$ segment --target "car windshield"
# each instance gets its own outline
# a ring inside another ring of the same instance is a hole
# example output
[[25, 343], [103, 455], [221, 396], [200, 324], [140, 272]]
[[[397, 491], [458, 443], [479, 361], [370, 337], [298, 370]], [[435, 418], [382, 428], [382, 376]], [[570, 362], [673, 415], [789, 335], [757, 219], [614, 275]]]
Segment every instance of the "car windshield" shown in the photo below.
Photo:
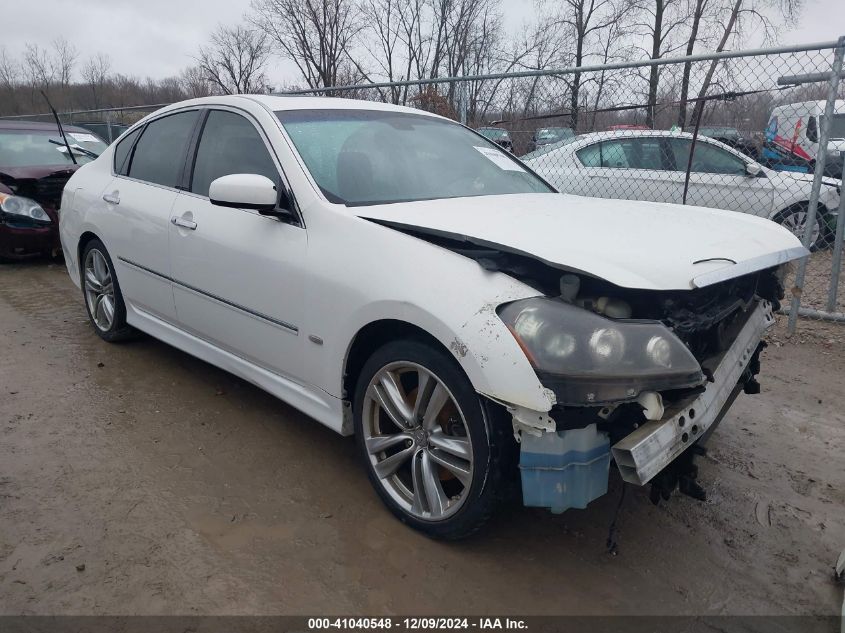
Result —
[[507, 130], [496, 128], [482, 128], [477, 131], [490, 140], [500, 140], [510, 138]]
[[569, 144], [575, 141], [577, 137], [573, 136], [569, 137], [557, 142], [543, 145], [537, 148], [536, 150], [522, 156], [522, 160], [528, 160], [539, 157]]
[[[0, 130], [0, 166], [13, 167], [28, 167], [73, 164], [72, 160], [61, 136], [58, 132], [25, 130]], [[66, 132], [68, 141], [78, 164], [90, 162], [106, 149], [107, 145], [97, 137], [89, 133], [73, 132]]]
[[[845, 114], [834, 114], [831, 120], [831, 124], [829, 130], [829, 138], [841, 139], [845, 138]], [[820, 116], [820, 125], [823, 125], [824, 116]]]
[[542, 128], [537, 131], [536, 136], [537, 140], [547, 141], [552, 140], [558, 140], [566, 138], [574, 138], [574, 132], [569, 128]]
[[390, 111], [325, 109], [280, 111], [276, 114], [318, 186], [330, 201], [350, 206], [473, 196], [554, 191], [509, 154], [459, 124], [430, 116]]

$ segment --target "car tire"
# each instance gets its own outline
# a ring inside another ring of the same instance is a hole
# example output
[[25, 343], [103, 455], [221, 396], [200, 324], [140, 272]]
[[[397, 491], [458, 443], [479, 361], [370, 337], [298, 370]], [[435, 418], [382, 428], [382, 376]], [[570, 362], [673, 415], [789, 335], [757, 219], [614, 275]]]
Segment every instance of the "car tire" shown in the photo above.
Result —
[[137, 336], [137, 330], [126, 323], [126, 308], [115, 272], [114, 266], [106, 248], [99, 239], [93, 239], [86, 243], [80, 258], [80, 280], [87, 313], [96, 333], [105, 341], [116, 342], [130, 339]]
[[501, 412], [477, 394], [461, 368], [448, 353], [422, 341], [400, 340], [391, 342], [378, 349], [365, 363], [358, 378], [353, 400], [354, 423], [357, 447], [371, 482], [381, 499], [399, 520], [433, 538], [455, 540], [473, 535], [489, 520], [497, 504], [511, 489], [509, 482], [516, 470], [517, 447], [510, 428]]
[[[805, 201], [791, 206], [781, 211], [774, 216], [773, 220], [777, 223], [790, 231], [803, 242], [803, 233], [806, 222], [806, 217], [808, 213], [808, 205]], [[816, 225], [815, 237], [812, 239], [809, 249], [814, 252], [822, 248], [825, 243], [825, 227], [822, 217], [822, 206], [819, 205], [815, 219]]]

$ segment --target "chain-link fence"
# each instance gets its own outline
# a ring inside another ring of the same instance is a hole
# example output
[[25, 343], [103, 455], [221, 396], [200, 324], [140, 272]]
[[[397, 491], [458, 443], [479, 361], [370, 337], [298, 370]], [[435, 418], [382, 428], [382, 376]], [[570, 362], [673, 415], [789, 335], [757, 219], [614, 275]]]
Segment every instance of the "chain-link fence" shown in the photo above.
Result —
[[[304, 90], [295, 92], [396, 103], [441, 114], [465, 123], [516, 155], [560, 191], [576, 195], [701, 206], [754, 215], [781, 223], [803, 240], [813, 253], [797, 265], [787, 284], [787, 300], [782, 308], [789, 313], [791, 331], [798, 315], [845, 322], [845, 294], [840, 275], [842, 260], [841, 182], [845, 147], [845, 83], [840, 81], [845, 40], [839, 42], [550, 70], [544, 69], [466, 77], [456, 77]], [[160, 106], [143, 106], [63, 114], [63, 121], [88, 127], [108, 140], [137, 119]], [[585, 236], [599, 244], [602, 236]], [[106, 125], [105, 134], [93, 126]]]
[[780, 223], [802, 239], [812, 252], [788, 281], [784, 311], [799, 315], [845, 321], [845, 293], [840, 280], [842, 223], [838, 223], [845, 138], [845, 82], [839, 83], [845, 40], [825, 44], [717, 54], [634, 63], [622, 63], [564, 69], [340, 87], [327, 90], [299, 91], [341, 97], [389, 101], [442, 114], [462, 121], [516, 155], [561, 192], [583, 196], [693, 205], [751, 214]]

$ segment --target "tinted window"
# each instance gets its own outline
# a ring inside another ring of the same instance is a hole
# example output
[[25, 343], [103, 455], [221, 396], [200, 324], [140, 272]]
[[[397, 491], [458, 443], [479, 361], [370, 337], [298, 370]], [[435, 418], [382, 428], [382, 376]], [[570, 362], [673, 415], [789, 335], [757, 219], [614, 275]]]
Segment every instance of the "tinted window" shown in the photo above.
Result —
[[[746, 162], [721, 148], [706, 142], [699, 141], [696, 145], [691, 168], [691, 172], [717, 174], [742, 175], [746, 174]], [[670, 139], [670, 146], [674, 155], [675, 169], [681, 171], [685, 171], [688, 163], [691, 144], [690, 139]]]
[[659, 138], [644, 138], [637, 140], [635, 144], [634, 161], [631, 166], [639, 169], [656, 170], [660, 170], [664, 169], [665, 160], [662, 155], [662, 145]]
[[167, 116], [149, 123], [138, 141], [132, 154], [128, 175], [133, 178], [174, 188], [178, 184], [184, 160], [184, 154], [198, 115], [198, 111], [190, 111]]
[[126, 175], [128, 168], [128, 161], [129, 153], [132, 148], [134, 142], [142, 128], [138, 128], [124, 138], [116, 145], [114, 155], [114, 172], [121, 175]]
[[260, 135], [254, 126], [244, 116], [225, 111], [212, 111], [207, 118], [197, 152], [190, 191], [207, 197], [211, 182], [219, 177], [236, 173], [257, 174], [265, 176], [278, 185], [279, 181], [278, 172]]

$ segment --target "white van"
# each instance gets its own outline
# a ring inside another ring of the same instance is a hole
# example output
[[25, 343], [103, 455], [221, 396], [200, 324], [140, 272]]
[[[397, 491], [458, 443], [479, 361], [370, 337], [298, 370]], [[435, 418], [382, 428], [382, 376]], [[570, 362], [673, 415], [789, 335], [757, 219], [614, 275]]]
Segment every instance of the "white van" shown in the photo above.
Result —
[[[819, 138], [826, 102], [822, 100], [789, 104], [776, 107], [772, 112], [766, 131], [766, 141], [788, 157], [814, 163], [819, 153]], [[829, 140], [827, 146], [828, 155], [826, 162], [829, 168], [841, 169], [841, 152], [845, 151], [845, 100], [836, 100], [834, 112], [829, 131]]]

